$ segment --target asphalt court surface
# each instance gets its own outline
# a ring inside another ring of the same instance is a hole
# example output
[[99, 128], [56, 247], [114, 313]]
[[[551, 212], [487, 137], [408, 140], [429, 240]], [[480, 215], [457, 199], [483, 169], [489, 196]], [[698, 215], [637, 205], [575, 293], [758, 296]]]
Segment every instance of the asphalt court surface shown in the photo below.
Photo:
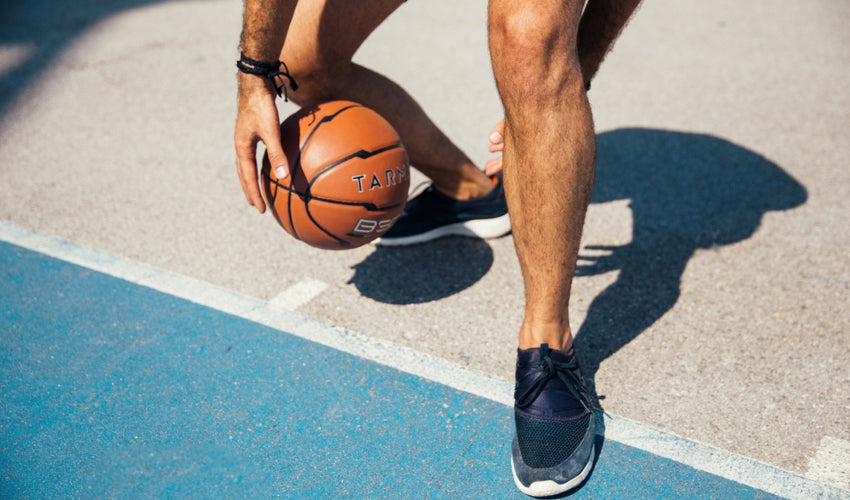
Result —
[[[584, 373], [594, 384], [605, 412], [835, 487], [850, 489], [850, 314], [850, 231], [850, 169], [845, 168], [850, 142], [844, 131], [850, 120], [850, 8], [846, 2], [682, 2], [658, 0], [643, 5], [604, 64], [590, 91], [597, 131], [598, 171], [573, 292], [572, 319]], [[452, 238], [408, 249], [363, 248], [334, 254], [311, 249], [285, 236], [270, 216], [259, 217], [245, 204], [236, 179], [231, 139], [235, 110], [235, 70], [241, 3], [235, 0], [149, 2], [136, 0], [63, 4], [40, 0], [0, 4], [0, 220], [194, 280], [364, 335], [358, 343], [387, 342], [511, 384], [516, 334], [522, 311], [521, 277], [510, 237], [486, 242]], [[477, 164], [488, 160], [486, 135], [501, 115], [486, 48], [486, 0], [407, 2], [364, 45], [354, 59], [398, 81]], [[281, 102], [283, 116], [295, 109]]]

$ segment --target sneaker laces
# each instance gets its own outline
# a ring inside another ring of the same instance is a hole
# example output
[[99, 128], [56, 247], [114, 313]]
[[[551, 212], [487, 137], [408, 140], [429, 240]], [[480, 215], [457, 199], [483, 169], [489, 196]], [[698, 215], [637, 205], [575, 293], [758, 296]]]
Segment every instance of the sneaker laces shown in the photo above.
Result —
[[516, 407], [523, 409], [529, 407], [537, 398], [551, 379], [556, 377], [560, 379], [572, 396], [580, 402], [586, 411], [591, 411], [582, 394], [587, 394], [583, 382], [578, 374], [579, 367], [577, 359], [573, 357], [570, 361], [562, 362], [552, 360], [548, 353], [549, 349], [547, 344], [542, 344], [541, 349], [543, 357], [540, 361], [531, 366], [536, 369], [533, 382], [526, 386], [525, 390], [520, 393], [520, 386], [518, 382], [515, 394]]

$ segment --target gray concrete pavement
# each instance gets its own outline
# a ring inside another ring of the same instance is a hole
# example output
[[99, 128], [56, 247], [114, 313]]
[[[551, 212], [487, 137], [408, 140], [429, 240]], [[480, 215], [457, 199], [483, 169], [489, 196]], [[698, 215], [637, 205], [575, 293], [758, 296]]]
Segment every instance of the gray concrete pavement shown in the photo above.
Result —
[[[644, 4], [603, 67], [591, 90], [599, 143], [599, 172], [584, 238], [580, 275], [574, 284], [573, 319], [583, 362], [606, 411], [850, 489], [850, 369], [846, 360], [850, 341], [849, 171], [846, 166], [850, 144], [845, 129], [850, 122], [850, 8], [845, 2], [680, 2], [661, 0]], [[361, 248], [347, 252], [316, 251], [288, 237], [270, 216], [260, 217], [244, 201], [236, 178], [231, 140], [235, 109], [235, 60], [241, 5], [239, 1], [149, 2], [126, 0], [58, 8], [45, 0], [26, 7], [3, 4], [0, 17], [0, 219], [266, 300], [300, 300], [299, 312], [510, 380], [522, 302], [520, 274], [510, 237], [488, 242], [449, 239], [410, 249]], [[501, 115], [486, 51], [486, 1], [406, 3], [362, 48], [355, 59], [400, 82], [475, 161], [488, 159], [486, 135]], [[281, 103], [283, 116], [296, 108]]]

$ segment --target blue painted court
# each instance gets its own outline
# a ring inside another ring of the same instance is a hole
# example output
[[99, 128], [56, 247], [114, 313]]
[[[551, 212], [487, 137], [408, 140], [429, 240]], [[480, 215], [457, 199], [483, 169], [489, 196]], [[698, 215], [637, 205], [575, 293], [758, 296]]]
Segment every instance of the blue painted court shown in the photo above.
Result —
[[[511, 407], [221, 311], [14, 244], [0, 242], [0, 498], [522, 498], [512, 483], [509, 461], [512, 413]], [[772, 494], [609, 438], [598, 437], [601, 451], [593, 474], [573, 498], [773, 498]]]

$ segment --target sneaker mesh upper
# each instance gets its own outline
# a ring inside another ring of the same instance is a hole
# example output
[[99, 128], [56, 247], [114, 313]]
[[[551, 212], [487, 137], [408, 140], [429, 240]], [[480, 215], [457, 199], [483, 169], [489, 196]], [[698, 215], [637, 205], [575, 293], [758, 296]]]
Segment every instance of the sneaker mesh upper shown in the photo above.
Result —
[[587, 431], [591, 413], [572, 421], [552, 421], [535, 418], [530, 418], [517, 413], [515, 416], [517, 437], [523, 461], [531, 468], [546, 468], [555, 466], [568, 459], [578, 446]]

